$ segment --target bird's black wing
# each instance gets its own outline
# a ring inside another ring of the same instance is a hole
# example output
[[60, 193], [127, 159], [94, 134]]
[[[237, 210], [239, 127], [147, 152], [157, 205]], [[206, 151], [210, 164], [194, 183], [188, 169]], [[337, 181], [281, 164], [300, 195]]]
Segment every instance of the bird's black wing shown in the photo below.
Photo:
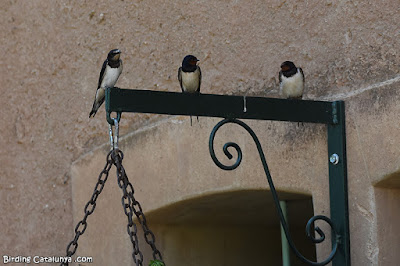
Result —
[[96, 88], [99, 88], [103, 79], [103, 78], [105, 71], [108, 61], [108, 59], [106, 59], [103, 64], [102, 67], [99, 78], [98, 87]]
[[178, 72], [178, 78], [182, 92], [184, 92], [183, 86], [182, 83], [182, 67], [179, 67]]
[[199, 85], [197, 90], [196, 90], [199, 94], [200, 92], [201, 83], [202, 75], [201, 70], [199, 66], [197, 66], [197, 67], [199, 71]]
[[302, 68], [298, 68], [302, 76], [303, 80], [304, 84], [305, 82], [305, 78]]
[[280, 71], [279, 74], [279, 82], [280, 84], [282, 80], [281, 76], [283, 75], [282, 71]]

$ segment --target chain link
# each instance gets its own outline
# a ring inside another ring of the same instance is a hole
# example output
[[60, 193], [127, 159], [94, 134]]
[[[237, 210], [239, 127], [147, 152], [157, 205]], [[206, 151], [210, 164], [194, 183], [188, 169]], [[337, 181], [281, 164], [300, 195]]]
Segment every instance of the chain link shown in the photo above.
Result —
[[[129, 210], [133, 211], [141, 225], [144, 232], [145, 241], [149, 244], [152, 249], [153, 253], [153, 259], [162, 261], [165, 264], [162, 259], [162, 256], [160, 252], [156, 247], [155, 242], [155, 237], [153, 232], [148, 228], [146, 218], [142, 210], [140, 203], [135, 199], [134, 194], [134, 189], [127, 176], [124, 168], [122, 164], [123, 157], [123, 153], [119, 150], [118, 153], [113, 153], [112, 156], [115, 165], [117, 169], [118, 183], [119, 186], [123, 191], [122, 203], [125, 211], [127, 208], [125, 200], [126, 195], [128, 198]], [[128, 234], [130, 235], [132, 244], [134, 245], [134, 251], [133, 256], [135, 261], [135, 245], [137, 245], [137, 238], [135, 233], [135, 238], [136, 242], [132, 241], [131, 234], [129, 230], [129, 222], [130, 222], [128, 214], [125, 212], [128, 217]], [[135, 265], [141, 265], [140, 263]], [[143, 257], [140, 255], [141, 259]]]
[[129, 182], [127, 179], [125, 172], [122, 165], [123, 153], [120, 151], [116, 152], [113, 152], [112, 155], [113, 162], [117, 169], [117, 176], [118, 186], [122, 189], [123, 193], [121, 200], [124, 212], [128, 219], [127, 230], [131, 242], [133, 246], [133, 251], [132, 256], [134, 261], [137, 266], [143, 266], [143, 254], [139, 249], [137, 233], [137, 227], [133, 220], [132, 200], [129, 196], [127, 192], [126, 188]]
[[[79, 221], [75, 228], [75, 236], [73, 240], [68, 244], [66, 251], [66, 257], [72, 257], [75, 253], [78, 247], [78, 240], [81, 235], [86, 231], [87, 225], [87, 220], [88, 216], [94, 212], [96, 205], [96, 201], [98, 197], [102, 191], [107, 180], [109, 175], [109, 172], [114, 162], [111, 159], [111, 152], [109, 152], [107, 156], [107, 160], [105, 165], [98, 178], [98, 180], [95, 186], [94, 191], [90, 199], [85, 206], [84, 210], [85, 214], [83, 220]], [[68, 262], [63, 262], [60, 266], [68, 265]]]
[[[129, 181], [122, 163], [122, 161], [124, 156], [121, 150], [113, 150], [108, 153], [106, 165], [104, 167], [99, 176], [92, 195], [90, 199], [85, 206], [84, 210], [85, 214], [83, 219], [79, 221], [75, 228], [75, 238], [68, 244], [66, 252], [66, 257], [71, 257], [75, 254], [78, 247], [78, 243], [79, 237], [87, 230], [87, 218], [94, 212], [96, 205], [96, 201], [101, 193], [108, 178], [111, 167], [115, 165], [116, 167], [118, 186], [122, 189], [123, 193], [121, 200], [124, 212], [128, 219], [127, 230], [130, 240], [133, 246], [133, 251], [132, 256], [134, 261], [137, 266], [143, 266], [143, 254], [139, 249], [137, 233], [137, 227], [133, 220], [133, 214], [135, 214], [143, 229], [145, 241], [149, 244], [153, 251], [153, 258], [159, 260], [165, 264], [162, 260], [162, 255], [155, 245], [155, 237], [152, 231], [148, 228], [145, 216], [143, 212], [140, 204], [134, 197], [134, 189], [132, 185]], [[68, 266], [69, 262], [63, 262], [60, 266]]]

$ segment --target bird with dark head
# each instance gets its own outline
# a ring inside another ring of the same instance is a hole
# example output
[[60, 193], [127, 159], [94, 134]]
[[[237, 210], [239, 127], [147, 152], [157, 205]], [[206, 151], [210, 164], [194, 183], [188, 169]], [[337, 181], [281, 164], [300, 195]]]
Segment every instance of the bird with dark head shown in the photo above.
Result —
[[108, 54], [107, 59], [109, 63], [109, 64], [114, 65], [118, 64], [120, 60], [120, 56], [121, 52], [119, 49], [115, 49], [111, 50]]
[[[178, 78], [182, 92], [185, 93], [194, 93], [198, 94], [200, 93], [200, 89], [202, 76], [200, 67], [196, 64], [199, 60], [194, 56], [192, 55], [186, 55], [182, 62], [182, 66], [178, 68]], [[191, 126], [192, 124], [192, 117], [190, 117], [191, 121]], [[198, 116], [197, 119], [198, 121]]]
[[304, 74], [301, 68], [296, 67], [294, 63], [290, 61], [286, 61], [281, 64], [281, 71], [279, 72], [279, 76], [280, 90], [281, 94], [284, 98], [293, 99], [301, 99], [303, 95], [305, 78], [304, 80]]
[[97, 88], [95, 98], [92, 109], [89, 115], [89, 117], [93, 116], [94, 117], [97, 112], [99, 108], [105, 100], [105, 88], [113, 88], [122, 72], [123, 66], [122, 61], [120, 58], [121, 51], [118, 49], [114, 49], [109, 52], [106, 60], [104, 62], [100, 74]]

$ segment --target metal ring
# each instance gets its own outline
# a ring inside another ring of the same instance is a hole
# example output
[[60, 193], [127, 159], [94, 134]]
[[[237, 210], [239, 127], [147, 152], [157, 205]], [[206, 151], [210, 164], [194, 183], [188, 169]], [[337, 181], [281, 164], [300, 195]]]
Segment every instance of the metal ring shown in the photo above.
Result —
[[109, 124], [113, 126], [114, 124], [114, 119], [117, 119], [118, 122], [120, 122], [121, 116], [121, 112], [115, 112], [117, 113], [117, 117], [116, 118], [112, 118], [111, 116], [111, 112], [106, 112], [106, 117]]

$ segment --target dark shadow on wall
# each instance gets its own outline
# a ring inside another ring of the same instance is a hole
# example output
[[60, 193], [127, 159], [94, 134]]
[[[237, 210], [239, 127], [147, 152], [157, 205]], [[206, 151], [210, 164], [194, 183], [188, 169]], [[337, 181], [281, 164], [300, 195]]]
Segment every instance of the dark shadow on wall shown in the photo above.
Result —
[[378, 256], [379, 260], [379, 265], [398, 265], [400, 258], [400, 225], [400, 172], [396, 172], [389, 175], [375, 185], [374, 194], [375, 192], [377, 223], [377, 228], [378, 246], [380, 247]]
[[[185, 200], [146, 214], [147, 220], [156, 236], [165, 260], [168, 265], [180, 266], [187, 265], [197, 266], [248, 265], [282, 265], [280, 225], [271, 194], [269, 190], [245, 190], [211, 194], [196, 198]], [[287, 201], [288, 216], [290, 232], [298, 250], [306, 257], [315, 261], [316, 257], [315, 245], [308, 240], [305, 234], [305, 226], [308, 220], [314, 215], [311, 196], [302, 194], [279, 192], [280, 200]], [[291, 266], [307, 265], [301, 262], [291, 251]], [[147, 247], [144, 251], [146, 257], [151, 255], [151, 251]]]

